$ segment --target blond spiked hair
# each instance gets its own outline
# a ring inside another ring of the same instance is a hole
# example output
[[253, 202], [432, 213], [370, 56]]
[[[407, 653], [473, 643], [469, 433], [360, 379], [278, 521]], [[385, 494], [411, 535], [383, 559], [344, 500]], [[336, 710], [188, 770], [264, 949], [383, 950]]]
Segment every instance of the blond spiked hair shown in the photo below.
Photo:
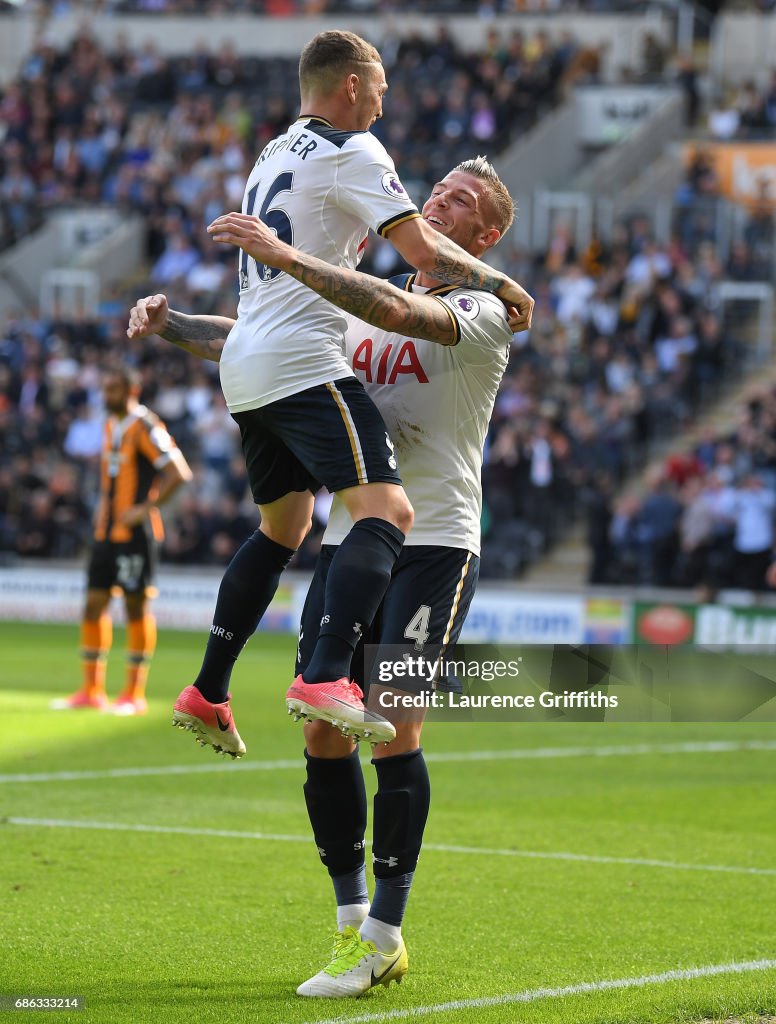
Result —
[[491, 205], [496, 226], [503, 236], [512, 224], [515, 216], [515, 205], [506, 187], [499, 177], [489, 160], [484, 156], [478, 155], [477, 157], [461, 162], [451, 170], [468, 174], [481, 180], [486, 185], [486, 192]]

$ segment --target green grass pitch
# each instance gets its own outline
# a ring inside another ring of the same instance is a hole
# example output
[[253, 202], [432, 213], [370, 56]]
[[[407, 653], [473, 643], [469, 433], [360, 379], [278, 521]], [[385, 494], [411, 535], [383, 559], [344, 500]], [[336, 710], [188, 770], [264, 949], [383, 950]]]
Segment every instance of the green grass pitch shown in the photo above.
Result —
[[[27, 1013], [8, 1018], [111, 1022], [244, 1022], [278, 1024], [418, 1018], [440, 1024], [523, 1022], [530, 1024], [668, 1024], [728, 1019], [753, 1021], [776, 1011], [776, 970], [759, 962], [776, 959], [776, 729], [767, 722], [724, 724], [429, 724], [423, 737], [432, 780], [432, 809], [404, 929], [411, 969], [402, 985], [373, 991], [358, 1001], [301, 1000], [295, 986], [326, 963], [335, 918], [330, 886], [311, 840], [303, 804], [302, 730], [287, 718], [282, 698], [292, 670], [293, 638], [256, 637], [246, 649], [233, 678], [235, 714], [249, 754], [241, 765], [226, 764], [169, 725], [172, 700], [198, 669], [203, 636], [163, 631], [151, 674], [149, 715], [140, 719], [48, 711], [49, 700], [75, 689], [79, 676], [76, 628], [4, 623], [0, 636], [0, 996], [82, 996], [85, 1012]], [[117, 631], [108, 680], [114, 694], [122, 682], [123, 634]], [[158, 827], [158, 831], [76, 828], [72, 822]], [[721, 966], [725, 973], [671, 979], [667, 972]], [[240, 837], [169, 831], [176, 828], [251, 833]], [[177, 768], [148, 774], [108, 774], [109, 769]], [[615, 746], [624, 751], [599, 757], [581, 750]], [[759, 968], [731, 974], [727, 965], [752, 962]], [[611, 988], [599, 983], [640, 978], [640, 984]], [[20, 824], [19, 819], [57, 821], [60, 826]], [[574, 985], [590, 986], [580, 993], [556, 994]], [[97, 774], [63, 779], [61, 772]], [[370, 793], [375, 773], [365, 766]], [[718, 740], [723, 750], [703, 749]]]

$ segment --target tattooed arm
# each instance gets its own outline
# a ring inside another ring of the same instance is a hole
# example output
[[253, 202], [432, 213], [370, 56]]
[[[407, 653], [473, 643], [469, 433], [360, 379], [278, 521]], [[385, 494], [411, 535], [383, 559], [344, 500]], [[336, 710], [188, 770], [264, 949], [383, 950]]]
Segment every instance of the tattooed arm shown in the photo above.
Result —
[[459, 339], [458, 325], [453, 313], [435, 297], [401, 291], [390, 283], [355, 271], [333, 266], [323, 261], [298, 252], [285, 270], [300, 282], [341, 308], [373, 326], [418, 339], [424, 339], [444, 345], [455, 345]]
[[513, 326], [514, 331], [521, 331], [530, 327], [534, 303], [533, 299], [521, 286], [506, 275], [488, 266], [432, 227], [421, 218], [417, 217], [404, 222], [389, 231], [388, 238], [397, 250], [408, 263], [441, 282], [493, 292], [507, 304], [515, 306], [519, 310]]
[[187, 315], [168, 308], [166, 296], [161, 293], [138, 300], [130, 312], [127, 336], [131, 339], [157, 334], [195, 356], [218, 362], [227, 336], [235, 321], [225, 317], [204, 315]]
[[463, 250], [459, 245], [431, 227], [421, 218], [414, 218], [399, 225], [388, 233], [388, 238], [406, 262], [441, 282], [498, 293], [510, 279]]
[[222, 317], [202, 315], [187, 315], [174, 310], [169, 310], [166, 325], [157, 332], [160, 336], [196, 356], [218, 363], [227, 337], [235, 321]]
[[240, 247], [260, 262], [276, 267], [339, 307], [372, 325], [393, 332], [446, 345], [454, 345], [458, 340], [458, 326], [454, 316], [444, 304], [432, 296], [403, 292], [389, 283], [349, 269], [335, 266], [297, 250], [281, 241], [256, 217], [234, 213], [220, 217], [208, 228], [215, 240]]

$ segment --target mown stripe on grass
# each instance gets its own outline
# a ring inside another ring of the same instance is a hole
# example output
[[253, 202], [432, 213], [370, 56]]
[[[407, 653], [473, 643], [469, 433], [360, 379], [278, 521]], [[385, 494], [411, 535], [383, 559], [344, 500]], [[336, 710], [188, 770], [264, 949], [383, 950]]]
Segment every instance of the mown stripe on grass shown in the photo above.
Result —
[[[753, 741], [704, 741], [669, 744], [644, 744], [589, 747], [558, 747], [487, 751], [428, 752], [424, 756], [428, 763], [458, 763], [596, 757], [636, 756], [660, 754], [710, 754], [776, 750], [776, 741]], [[269, 771], [299, 769], [304, 763], [298, 758], [266, 761], [222, 761], [206, 764], [116, 768], [112, 769], [32, 773], [0, 774], [0, 784], [59, 782], [130, 778], [149, 776], [204, 774], [227, 771]]]
[[512, 1004], [529, 1003], [545, 999], [643, 987], [651, 985], [733, 974], [741, 974], [776, 969], [776, 959], [762, 959], [752, 961], [738, 962], [675, 970], [643, 976], [589, 982], [554, 988], [540, 988], [502, 995], [450, 1001], [442, 1003], [354, 1016], [350, 1015], [314, 1020], [307, 1024], [341, 1024], [344, 1020], [349, 1024], [370, 1024], [374, 1022], [407, 1019], [460, 1010], [465, 1010]]
[[[635, 858], [580, 854], [560, 851], [527, 851], [523, 850], [474, 847], [430, 842], [423, 844], [423, 850], [454, 854], [508, 857], [614, 865], [623, 865], [691, 871], [712, 872], [765, 876], [776, 876], [776, 869], [726, 865], [693, 864], [645, 858]], [[8, 817], [0, 820], [1, 823], [17, 826], [100, 830], [183, 835], [268, 841], [312, 843], [312, 838], [308, 836], [191, 827], [42, 818]]]

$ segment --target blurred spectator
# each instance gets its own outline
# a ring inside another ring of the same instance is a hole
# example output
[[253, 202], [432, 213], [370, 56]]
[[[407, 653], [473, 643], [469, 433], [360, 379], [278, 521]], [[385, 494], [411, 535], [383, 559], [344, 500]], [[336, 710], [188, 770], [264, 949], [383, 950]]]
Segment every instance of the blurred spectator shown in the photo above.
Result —
[[608, 473], [600, 473], [594, 479], [586, 495], [587, 541], [591, 551], [591, 562], [588, 573], [588, 582], [593, 585], [608, 583], [613, 559], [611, 531], [613, 514], [612, 507], [613, 480]]
[[728, 92], [716, 97], [708, 116], [708, 125], [709, 131], [713, 138], [725, 141], [736, 137], [741, 126], [741, 120], [740, 113], [736, 106], [732, 93]]
[[54, 554], [57, 534], [57, 525], [54, 518], [54, 506], [50, 496], [45, 489], [37, 489], [31, 493], [29, 503], [20, 519], [16, 539], [16, 549], [21, 556], [37, 558], [46, 558]]
[[96, 462], [99, 456], [102, 442], [103, 424], [102, 420], [94, 415], [88, 404], [83, 404], [78, 407], [76, 418], [70, 423], [62, 446], [66, 455], [73, 459], [85, 462]]
[[609, 534], [614, 558], [614, 562], [609, 571], [613, 582], [633, 583], [640, 581], [647, 576], [644, 567], [644, 553], [645, 545], [641, 530], [640, 517], [640, 504], [636, 495], [628, 495], [618, 500], [611, 520]]
[[[697, 68], [691, 54], [680, 54], [677, 59], [676, 68], [676, 80], [683, 92], [685, 103], [685, 125], [691, 129], [696, 126], [700, 109], [700, 94], [698, 80], [699, 76]], [[649, 51], [644, 55], [648, 62], [651, 55]]]
[[554, 280], [553, 289], [556, 299], [556, 316], [561, 324], [567, 325], [574, 321], [586, 322], [589, 316], [590, 301], [595, 291], [595, 284], [592, 278], [585, 274], [579, 264], [567, 264], [561, 275]]
[[647, 581], [663, 587], [672, 583], [672, 571], [677, 552], [678, 542], [678, 525], [681, 514], [681, 506], [669, 481], [659, 477], [653, 483], [650, 491], [641, 506], [639, 514], [640, 530], [640, 538], [645, 547]]
[[195, 267], [198, 261], [198, 255], [196, 250], [189, 242], [185, 235], [179, 232], [173, 235], [169, 240], [165, 249], [151, 270], [151, 279], [154, 284], [163, 287], [186, 277]]
[[731, 501], [730, 513], [735, 525], [735, 533], [733, 543], [735, 558], [733, 569], [733, 578], [735, 585], [744, 589], [757, 590], [765, 589], [766, 573], [772, 557], [774, 541], [774, 508], [776, 504], [776, 496], [772, 489], [766, 489], [763, 479], [753, 472], [743, 478]]

